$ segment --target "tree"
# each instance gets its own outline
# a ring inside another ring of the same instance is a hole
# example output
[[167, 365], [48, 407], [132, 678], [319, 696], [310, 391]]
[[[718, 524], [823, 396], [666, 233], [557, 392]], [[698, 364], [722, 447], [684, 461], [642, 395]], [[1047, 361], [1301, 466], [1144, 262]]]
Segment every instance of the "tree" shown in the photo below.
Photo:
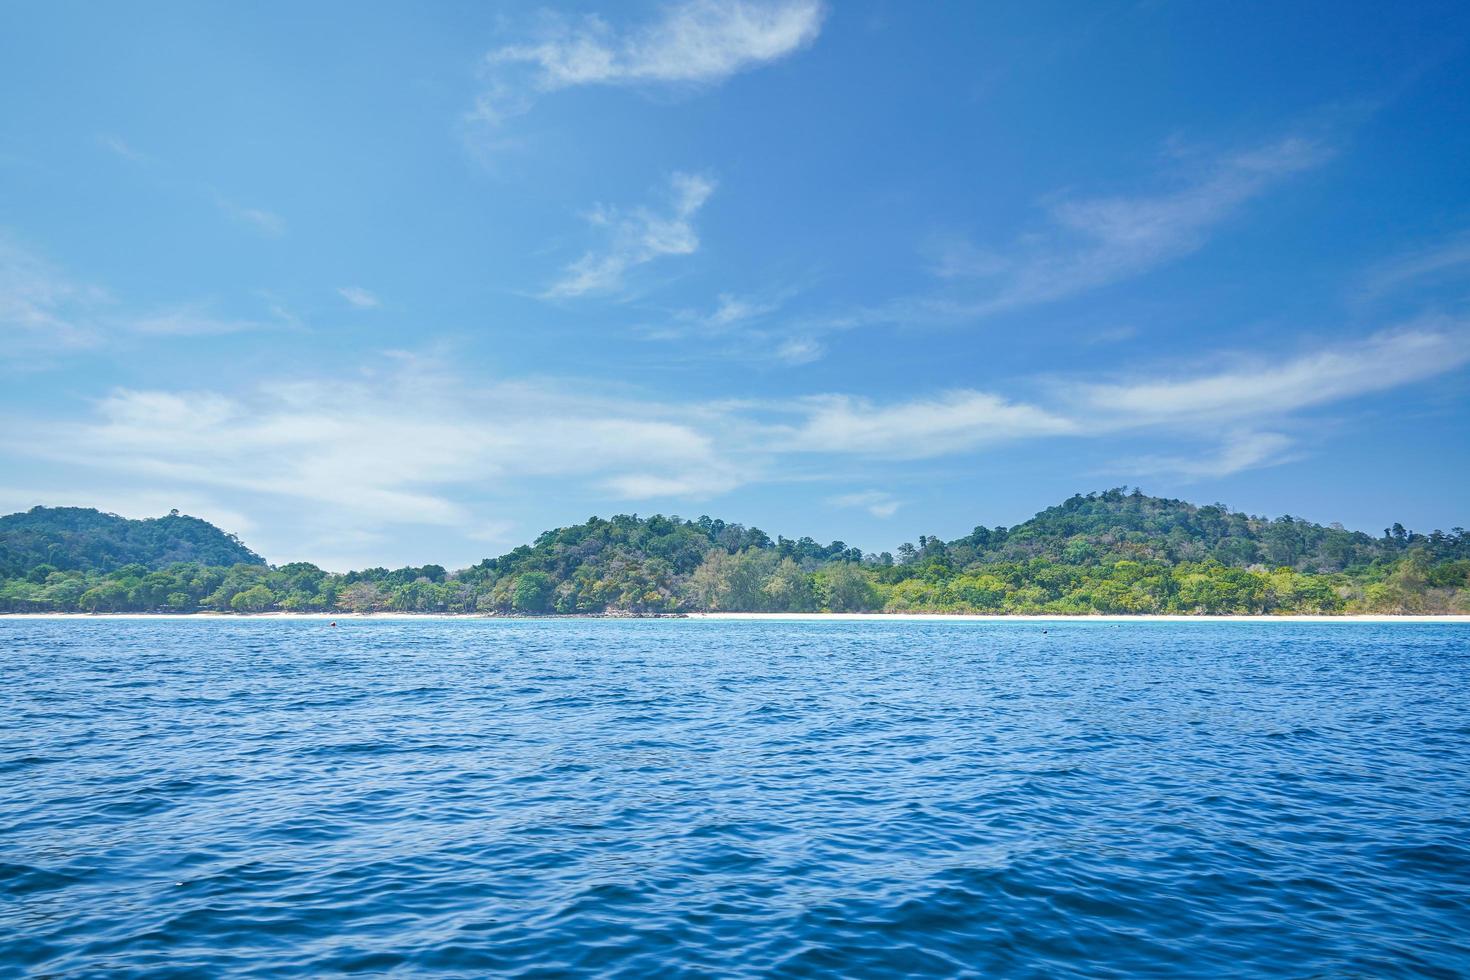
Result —
[[785, 558], [780, 562], [775, 571], [763, 587], [772, 607], [777, 611], [803, 612], [811, 610], [814, 606], [813, 595], [810, 578], [791, 558]]
[[90, 589], [79, 598], [79, 605], [85, 610], [91, 612], [106, 612], [119, 611], [125, 608], [128, 592], [127, 588], [119, 582], [106, 582]]
[[516, 580], [511, 601], [512, 607], [517, 613], [543, 613], [547, 611], [554, 584], [549, 576], [541, 572], [529, 572], [519, 576]]
[[377, 608], [380, 596], [379, 590], [375, 582], [361, 581], [349, 585], [339, 593], [339, 601], [345, 608], [356, 613], [370, 613]]
[[765, 551], [755, 548], [748, 548], [728, 557], [726, 564], [726, 589], [721, 598], [721, 608], [733, 611], [763, 611], [770, 608], [771, 599], [765, 589], [766, 584], [775, 570], [778, 559], [773, 551]]
[[274, 602], [274, 597], [269, 588], [262, 584], [257, 584], [235, 595], [232, 599], [230, 605], [237, 612], [260, 612], [270, 608]]
[[850, 563], [842, 562], [831, 565], [824, 571], [822, 584], [826, 607], [832, 612], [858, 612], [871, 610], [877, 606], [878, 597], [872, 582], [859, 567]]
[[722, 549], [715, 548], [709, 551], [703, 561], [693, 572], [688, 587], [688, 595], [697, 608], [704, 611], [713, 611], [722, 608], [720, 602], [728, 587], [726, 579], [726, 564], [728, 553]]

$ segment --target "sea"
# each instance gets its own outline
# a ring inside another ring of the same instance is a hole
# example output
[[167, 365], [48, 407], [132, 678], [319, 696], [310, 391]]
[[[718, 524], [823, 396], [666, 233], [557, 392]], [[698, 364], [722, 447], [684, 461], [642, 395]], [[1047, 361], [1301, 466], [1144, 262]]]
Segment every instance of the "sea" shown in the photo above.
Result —
[[478, 976], [743, 977], [1460, 977], [1470, 975], [1470, 625], [1458, 623], [342, 619], [0, 619], [0, 976]]

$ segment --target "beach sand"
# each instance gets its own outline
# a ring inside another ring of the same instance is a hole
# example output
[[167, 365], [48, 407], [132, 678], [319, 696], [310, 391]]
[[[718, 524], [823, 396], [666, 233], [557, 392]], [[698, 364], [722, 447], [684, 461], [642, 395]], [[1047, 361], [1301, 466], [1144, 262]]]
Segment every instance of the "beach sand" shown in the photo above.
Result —
[[898, 622], [953, 623], [980, 622], [1100, 622], [1123, 623], [1158, 622], [1181, 623], [1216, 622], [1267, 623], [1451, 623], [1470, 624], [1470, 615], [1458, 614], [1432, 615], [1125, 615], [1015, 615], [887, 613], [758, 613], [724, 612], [673, 614], [654, 616], [600, 615], [525, 617], [502, 615], [388, 612], [366, 614], [352, 613], [302, 613], [272, 612], [248, 614], [203, 612], [183, 614], [167, 613], [0, 613], [0, 620], [181, 620], [235, 622], [245, 620], [359, 621], [468, 620], [519, 622], [538, 620], [621, 619], [649, 619], [739, 622]]

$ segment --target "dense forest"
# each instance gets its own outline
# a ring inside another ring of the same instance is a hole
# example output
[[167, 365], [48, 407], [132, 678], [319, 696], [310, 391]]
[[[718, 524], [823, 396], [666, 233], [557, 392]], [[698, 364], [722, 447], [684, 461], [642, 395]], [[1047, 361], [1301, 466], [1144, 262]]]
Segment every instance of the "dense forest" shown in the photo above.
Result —
[[86, 508], [40, 508], [0, 517], [0, 578], [24, 577], [41, 565], [60, 571], [111, 571], [133, 562], [154, 569], [180, 563], [219, 566], [240, 564], [265, 565], [265, 561], [235, 537], [200, 519], [173, 513], [157, 519], [132, 520]]
[[501, 614], [648, 614], [693, 611], [775, 611], [1007, 613], [1470, 613], [1470, 536], [1462, 529], [1420, 535], [1395, 524], [1378, 537], [1286, 516], [1274, 520], [1118, 489], [1073, 497], [1012, 528], [982, 526], [953, 541], [925, 535], [891, 553], [865, 554], [842, 543], [787, 538], [710, 518], [616, 516], [544, 532], [534, 543], [455, 572], [436, 565], [330, 573], [304, 562], [271, 567], [234, 537], [198, 519], [176, 514], [143, 522], [76, 508], [44, 508], [0, 518], [0, 611], [156, 612], [381, 611]]

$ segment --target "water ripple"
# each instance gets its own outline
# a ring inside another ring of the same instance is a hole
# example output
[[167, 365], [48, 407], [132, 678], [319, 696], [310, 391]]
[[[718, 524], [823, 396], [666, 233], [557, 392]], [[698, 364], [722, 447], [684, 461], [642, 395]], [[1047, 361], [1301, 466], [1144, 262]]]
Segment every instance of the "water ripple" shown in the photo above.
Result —
[[322, 623], [248, 620], [0, 622], [0, 975], [593, 975], [621, 976], [1467, 976], [1470, 964], [1470, 629], [1454, 625], [1049, 623], [796, 623], [411, 621]]

